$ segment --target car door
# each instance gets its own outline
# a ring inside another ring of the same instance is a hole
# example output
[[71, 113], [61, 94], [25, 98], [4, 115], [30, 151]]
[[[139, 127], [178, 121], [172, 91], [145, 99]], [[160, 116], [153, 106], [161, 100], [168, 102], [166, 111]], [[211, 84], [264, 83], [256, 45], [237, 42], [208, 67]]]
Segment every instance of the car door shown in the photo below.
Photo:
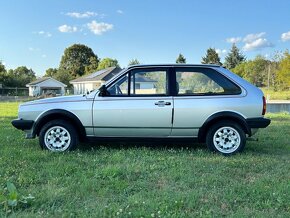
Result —
[[165, 137], [170, 135], [172, 126], [173, 101], [172, 96], [169, 95], [168, 83], [169, 79], [168, 78], [169, 72], [168, 68], [155, 68], [133, 69], [131, 70], [112, 83], [107, 88], [107, 96], [101, 96], [97, 95], [94, 100], [93, 107], [93, 123], [95, 136], [100, 137]]

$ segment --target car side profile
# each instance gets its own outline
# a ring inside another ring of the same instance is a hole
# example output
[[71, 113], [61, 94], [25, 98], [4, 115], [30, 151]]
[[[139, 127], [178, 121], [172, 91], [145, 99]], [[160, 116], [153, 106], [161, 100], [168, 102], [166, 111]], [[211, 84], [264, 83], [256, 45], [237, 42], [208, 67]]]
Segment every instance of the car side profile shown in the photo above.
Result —
[[169, 64], [167, 65], [134, 65], [123, 70], [99, 89], [84, 95], [57, 97], [32, 101], [20, 105], [18, 119], [12, 121], [13, 126], [26, 132], [26, 138], [34, 138], [38, 136], [41, 147], [53, 151], [66, 151], [74, 149], [80, 141], [84, 141], [89, 138], [119, 138], [128, 139], [133, 138], [190, 139], [205, 142], [210, 150], [228, 155], [243, 151], [246, 143], [246, 138], [255, 134], [258, 128], [265, 128], [270, 124], [270, 120], [265, 118], [266, 104], [262, 91], [237, 75], [222, 67], [215, 65], [197, 65]]

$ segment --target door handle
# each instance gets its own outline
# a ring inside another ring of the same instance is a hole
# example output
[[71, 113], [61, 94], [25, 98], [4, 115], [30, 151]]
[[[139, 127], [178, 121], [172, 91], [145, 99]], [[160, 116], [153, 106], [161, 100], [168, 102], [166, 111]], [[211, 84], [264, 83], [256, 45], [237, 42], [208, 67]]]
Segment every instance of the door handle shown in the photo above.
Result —
[[155, 105], [160, 106], [164, 106], [167, 105], [165, 106], [171, 105], [171, 102], [159, 101], [154, 103], [156, 104]]

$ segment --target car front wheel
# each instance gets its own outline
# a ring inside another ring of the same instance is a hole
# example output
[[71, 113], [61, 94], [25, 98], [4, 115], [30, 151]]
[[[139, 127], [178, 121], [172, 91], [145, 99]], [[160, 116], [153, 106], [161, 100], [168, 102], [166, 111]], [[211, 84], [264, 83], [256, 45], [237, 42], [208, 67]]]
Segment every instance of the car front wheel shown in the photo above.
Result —
[[244, 148], [246, 141], [246, 137], [245, 133], [238, 123], [237, 125], [237, 123], [230, 121], [222, 121], [215, 124], [211, 127], [207, 133], [206, 139], [206, 143], [209, 149], [212, 151], [218, 152], [225, 155], [231, 155], [242, 151]]
[[39, 136], [39, 142], [42, 148], [45, 149], [55, 152], [62, 152], [72, 150], [76, 147], [78, 140], [77, 132], [76, 131], [74, 127], [68, 122], [64, 120], [52, 120], [44, 125], [41, 130]]

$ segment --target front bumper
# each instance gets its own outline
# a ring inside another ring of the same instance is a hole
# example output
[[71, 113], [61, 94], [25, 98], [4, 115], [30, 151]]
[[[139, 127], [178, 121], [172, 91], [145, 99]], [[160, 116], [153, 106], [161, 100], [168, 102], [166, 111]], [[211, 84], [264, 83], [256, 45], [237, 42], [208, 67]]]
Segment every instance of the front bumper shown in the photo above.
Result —
[[34, 122], [35, 121], [31, 120], [16, 119], [11, 122], [14, 127], [21, 130], [30, 130], [32, 127], [34, 123]]
[[263, 117], [259, 118], [250, 118], [246, 119], [246, 121], [248, 125], [251, 129], [254, 128], [266, 128], [271, 122], [271, 120], [266, 118], [262, 118]]

